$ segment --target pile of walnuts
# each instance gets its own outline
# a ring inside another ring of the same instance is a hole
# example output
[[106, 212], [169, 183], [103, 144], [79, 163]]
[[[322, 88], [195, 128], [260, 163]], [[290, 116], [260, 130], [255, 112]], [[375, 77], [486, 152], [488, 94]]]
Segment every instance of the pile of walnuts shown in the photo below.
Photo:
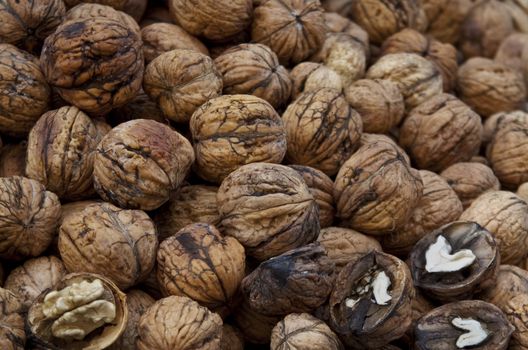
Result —
[[528, 350], [528, 8], [526, 1], [496, 0], [0, 0], [0, 349], [221, 350], [469, 349]]

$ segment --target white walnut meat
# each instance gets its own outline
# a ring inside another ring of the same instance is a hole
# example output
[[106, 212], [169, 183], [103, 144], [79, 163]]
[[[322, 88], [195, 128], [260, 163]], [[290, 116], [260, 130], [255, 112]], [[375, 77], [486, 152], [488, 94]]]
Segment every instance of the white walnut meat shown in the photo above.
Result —
[[41, 115], [48, 110], [51, 91], [46, 79], [39, 66], [37, 59], [31, 55], [9, 44], [0, 43], [0, 133], [16, 136], [25, 136], [30, 130]]
[[146, 68], [143, 83], [143, 88], [147, 95], [158, 104], [165, 116], [173, 121], [183, 123], [188, 122], [194, 112], [199, 106], [221, 94], [222, 90], [222, 77], [215, 67], [213, 60], [208, 56], [193, 50], [176, 49], [162, 54], [152, 60]]
[[22, 177], [16, 176], [0, 178], [0, 258], [11, 260], [19, 260], [25, 258], [38, 256], [45, 251], [52, 241], [61, 215], [61, 209], [58, 197], [53, 193], [46, 190], [43, 185], [36, 181]]
[[[128, 15], [136, 22], [139, 22], [143, 15], [145, 11], [147, 6], [148, 0], [64, 0], [64, 2], [69, 9], [68, 13], [70, 13], [72, 8], [77, 8], [84, 5], [84, 3], [88, 3], [91, 5], [110, 7], [118, 11], [122, 11]], [[104, 12], [109, 12], [109, 10]]]
[[479, 115], [457, 98], [449, 94], [438, 94], [415, 107], [407, 116], [400, 130], [399, 143], [408, 153], [420, 169], [426, 169], [434, 171], [440, 171], [457, 162], [468, 161], [474, 156], [478, 154], [482, 139], [483, 129]]
[[331, 88], [339, 91], [343, 91], [343, 84], [341, 78], [337, 72], [321, 63], [309, 62], [302, 62], [294, 67], [290, 72], [290, 76], [292, 80], [293, 84], [291, 99], [295, 100], [304, 92], [308, 92], [317, 90], [321, 88]]
[[411, 168], [406, 159], [403, 152], [392, 142], [380, 140], [376, 142], [365, 144], [345, 162], [337, 175], [334, 185], [334, 197], [336, 204], [336, 217], [342, 220], [343, 225], [367, 234], [380, 235], [388, 234], [402, 227], [407, 221], [421, 198], [423, 189], [423, 183], [417, 170]]
[[64, 276], [52, 289], [44, 290], [30, 308], [27, 315], [26, 326], [28, 333], [28, 341], [34, 348], [55, 349], [101, 349], [106, 348], [119, 338], [124, 330], [128, 319], [128, 313], [125, 295], [110, 281], [99, 275], [87, 273], [75, 273]]
[[219, 226], [222, 233], [236, 238], [246, 249], [247, 254], [259, 260], [264, 260], [309, 243], [316, 239], [320, 229], [319, 216], [317, 203], [302, 177], [294, 169], [281, 165], [262, 163], [254, 163], [242, 167], [232, 173], [222, 182], [217, 195], [218, 208], [221, 219]]
[[271, 48], [277, 55], [281, 64], [288, 66], [299, 63], [314, 54], [322, 45], [325, 39], [326, 32], [326, 28], [323, 14], [324, 10], [318, 0], [264, 0], [260, 5], [255, 8], [251, 31], [252, 42], [263, 44]]
[[222, 335], [222, 320], [220, 316], [199, 305], [198, 303], [186, 297], [176, 296], [171, 296], [159, 300], [148, 309], [141, 317], [138, 324], [138, 332], [139, 336], [136, 345], [138, 350], [149, 350], [153, 349], [164, 350], [178, 349], [183, 350], [215, 350], [219, 349]]
[[288, 107], [282, 117], [285, 125], [287, 138], [287, 149], [286, 158], [290, 163], [310, 166], [320, 170], [329, 176], [335, 175], [341, 166], [352, 154], [358, 148], [362, 130], [362, 123], [360, 115], [350, 107], [343, 94], [335, 89], [321, 88], [310, 92], [304, 92], [292, 103]]
[[3, 325], [0, 329], [0, 348], [7, 350], [25, 350], [26, 334], [24, 324], [23, 308], [22, 304], [16, 295], [7, 289], [0, 288], [0, 321]]
[[144, 280], [154, 267], [158, 243], [155, 226], [146, 213], [138, 210], [124, 210], [105, 202], [88, 205], [73, 215], [68, 215], [64, 218], [60, 227], [58, 245], [61, 257], [69, 272], [88, 272], [100, 274], [110, 279], [119, 287], [124, 290]]
[[188, 173], [194, 160], [194, 152], [190, 143], [187, 139], [169, 126], [152, 120], [138, 119], [121, 124], [113, 129], [102, 139], [97, 148], [94, 163], [94, 188], [102, 198], [124, 208], [150, 210], [156, 209], [168, 201], [172, 191], [176, 190], [181, 184]]
[[261, 98], [267, 101], [275, 108], [281, 107], [289, 100], [292, 87], [291, 79], [288, 72], [284, 66], [280, 65], [277, 56], [271, 49], [264, 45], [260, 44], [240, 44], [225, 51], [214, 60], [215, 65], [222, 77], [223, 83], [223, 93], [228, 95], [243, 94], [250, 94]]
[[453, 44], [457, 44], [460, 34], [460, 30], [467, 14], [473, 5], [475, 0], [459, 0], [455, 1], [451, 0], [422, 0], [422, 5], [428, 21], [428, 25], [426, 31], [427, 34], [432, 36], [442, 42]]
[[17, 144], [4, 144], [2, 148], [0, 148], [0, 177], [23, 176], [25, 175], [26, 157], [27, 146], [27, 142], [24, 141]]
[[247, 301], [243, 300], [233, 315], [233, 319], [247, 341], [254, 344], [269, 344], [272, 330], [282, 317], [278, 316], [270, 316], [259, 313], [252, 309]]
[[286, 133], [283, 121], [270, 104], [263, 99], [250, 95], [225, 95], [208, 101], [199, 108], [193, 115], [190, 122], [190, 126], [196, 157], [196, 171], [201, 178], [219, 184], [229, 174], [244, 165], [257, 162], [280, 163], [286, 152]]

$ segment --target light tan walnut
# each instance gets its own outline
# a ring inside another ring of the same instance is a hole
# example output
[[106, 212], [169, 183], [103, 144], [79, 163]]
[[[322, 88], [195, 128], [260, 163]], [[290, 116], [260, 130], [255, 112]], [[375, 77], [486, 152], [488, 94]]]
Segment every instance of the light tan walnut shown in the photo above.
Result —
[[[368, 58], [370, 57], [370, 53], [369, 38], [368, 33], [360, 26], [354, 22], [347, 18], [335, 12], [325, 12], [324, 15], [326, 25], [329, 33], [345, 33], [352, 36], [356, 41], [360, 42], [363, 47]], [[347, 0], [351, 3], [353, 1]]]
[[528, 34], [515, 32], [510, 35], [503, 40], [500, 45], [495, 55], [494, 60], [502, 63], [507, 66], [514, 68], [522, 72], [523, 64], [523, 52], [528, 45]]
[[471, 8], [476, 1], [474, 0], [422, 0], [422, 4], [428, 21], [428, 25], [426, 31], [427, 34], [432, 36], [438, 40], [445, 43], [456, 44], [460, 36], [460, 31], [465, 18]]
[[321, 88], [331, 88], [339, 91], [343, 91], [343, 84], [341, 78], [337, 72], [321, 63], [307, 62], [302, 62], [294, 67], [291, 71], [290, 74], [293, 84], [291, 99], [294, 100], [298, 98], [303, 92], [309, 92], [317, 90]]
[[23, 311], [23, 305], [14, 293], [6, 289], [0, 288], [0, 303], [2, 306], [0, 313], [0, 321], [2, 325], [0, 329], [0, 348], [7, 350], [25, 350], [26, 336]]

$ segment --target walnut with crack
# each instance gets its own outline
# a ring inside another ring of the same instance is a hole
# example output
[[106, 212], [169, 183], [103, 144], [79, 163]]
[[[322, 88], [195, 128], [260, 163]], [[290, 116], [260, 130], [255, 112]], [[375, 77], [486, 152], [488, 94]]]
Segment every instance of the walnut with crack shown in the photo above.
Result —
[[343, 91], [343, 83], [338, 73], [321, 63], [307, 62], [302, 62], [294, 67], [290, 72], [290, 76], [292, 80], [293, 84], [291, 99], [295, 100], [304, 92], [310, 92], [315, 91], [321, 88], [331, 88], [339, 91]]

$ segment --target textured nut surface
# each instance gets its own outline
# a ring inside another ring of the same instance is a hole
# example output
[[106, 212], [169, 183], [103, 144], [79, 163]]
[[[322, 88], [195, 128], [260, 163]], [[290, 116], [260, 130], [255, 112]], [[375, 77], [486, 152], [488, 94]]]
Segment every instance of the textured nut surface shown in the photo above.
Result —
[[[327, 27], [329, 33], [345, 33], [352, 36], [356, 41], [360, 42], [365, 50], [368, 59], [370, 54], [369, 39], [368, 33], [360, 26], [349, 19], [343, 14], [335, 13], [339, 11], [334, 11], [330, 12], [324, 12], [325, 23]], [[324, 7], [333, 0], [323, 2], [323, 7]], [[345, 0], [343, 1], [351, 3], [353, 1]]]
[[0, 177], [21, 176], [25, 176], [26, 156], [27, 145], [25, 141], [17, 144], [8, 144], [3, 146], [0, 150]]
[[220, 350], [244, 350], [245, 341], [243, 335], [240, 330], [235, 327], [228, 324], [223, 324], [222, 331], [222, 338], [220, 348]]
[[343, 86], [341, 78], [338, 73], [331, 69], [320, 63], [308, 62], [302, 62], [294, 67], [290, 72], [290, 76], [293, 82], [292, 96], [292, 100], [296, 100], [302, 92], [308, 92], [315, 91], [321, 88], [331, 88], [342, 92]]
[[473, 5], [474, 1], [472, 0], [459, 0], [455, 1], [451, 0], [422, 0], [422, 5], [428, 21], [426, 33], [432, 36], [442, 42], [454, 44], [458, 41], [460, 34], [460, 29], [467, 14]]
[[528, 202], [528, 182], [525, 182], [519, 186], [516, 192], [516, 195], [520, 197], [522, 199]]
[[522, 56], [524, 50], [528, 45], [528, 34], [515, 32], [511, 34], [502, 41], [495, 55], [494, 59], [497, 61], [514, 68], [518, 70], [522, 70], [523, 65], [523, 61]]
[[[112, 7], [116, 10], [125, 12], [132, 17], [135, 21], [139, 21], [146, 9], [148, 0], [88, 0], [92, 3], [99, 5]], [[65, 0], [64, 2], [68, 8], [77, 7], [86, 0]]]
[[26, 334], [24, 328], [24, 323], [23, 308], [22, 304], [14, 293], [6, 289], [0, 288], [0, 303], [2, 306], [0, 309], [0, 321], [3, 325], [0, 329], [0, 348], [7, 350], [22, 350], [25, 348], [26, 338]]
[[77, 20], [91, 18], [104, 18], [120, 22], [128, 28], [134, 31], [140, 36], [140, 29], [134, 18], [123, 12], [115, 9], [110, 5], [94, 3], [81, 3], [67, 11], [63, 21]]

